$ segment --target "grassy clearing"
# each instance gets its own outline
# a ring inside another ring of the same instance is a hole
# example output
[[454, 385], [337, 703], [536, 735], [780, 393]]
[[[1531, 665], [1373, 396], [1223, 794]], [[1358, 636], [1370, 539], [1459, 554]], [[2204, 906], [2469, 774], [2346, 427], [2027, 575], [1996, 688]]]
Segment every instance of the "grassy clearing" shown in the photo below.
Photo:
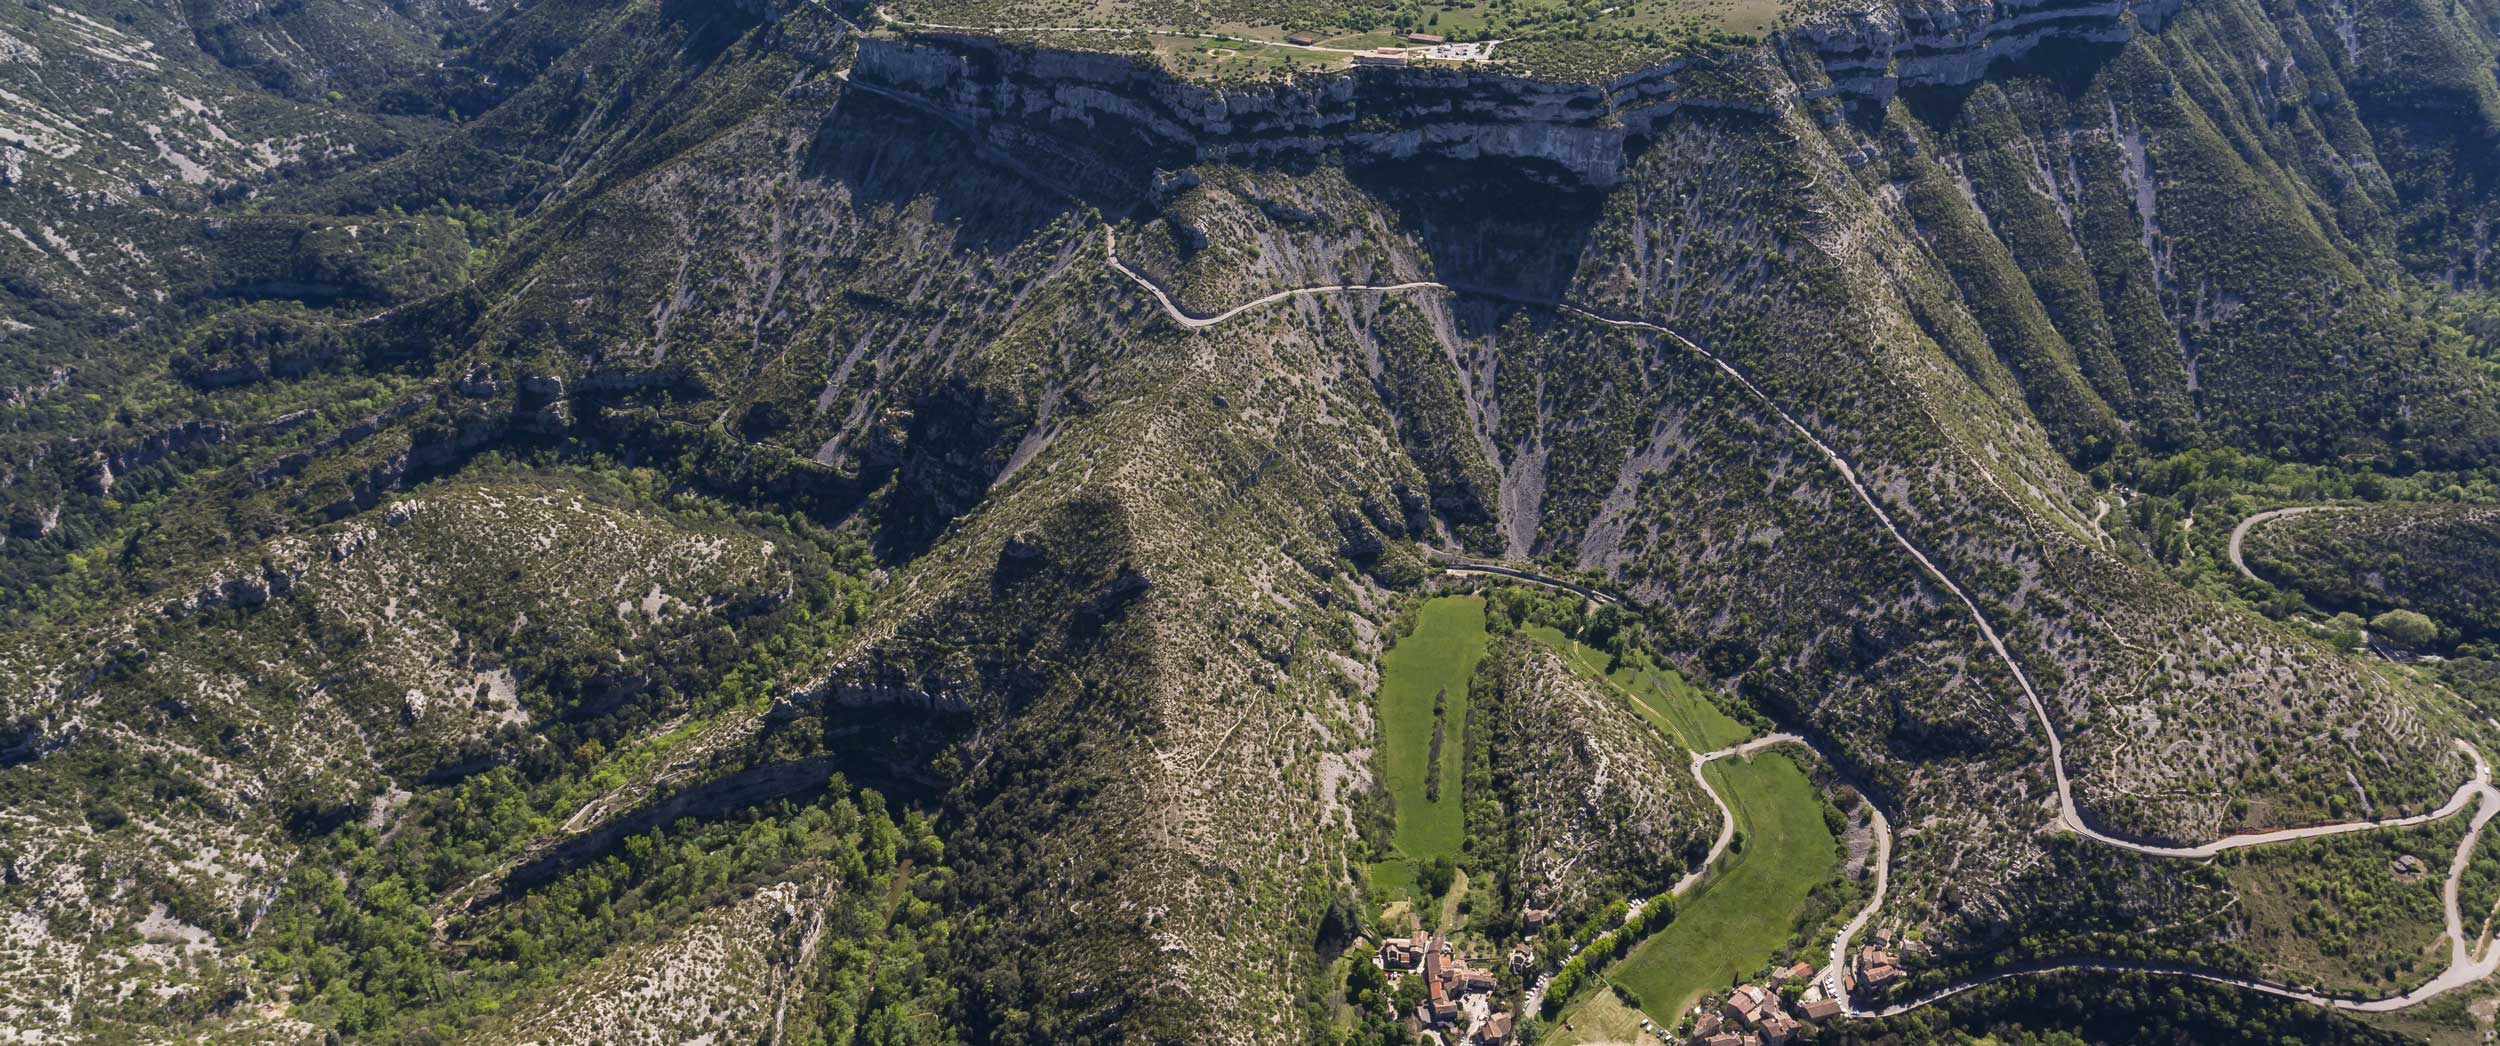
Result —
[[1376, 896], [1406, 899], [1393, 902], [1392, 907], [1403, 905], [1412, 910], [1411, 900], [1420, 897], [1421, 891], [1416, 862], [1400, 857], [1373, 863], [1366, 872], [1371, 890]]
[[1528, 625], [1522, 631], [1559, 652], [1577, 668], [1605, 680], [1628, 699], [1635, 711], [1674, 741], [1693, 751], [1715, 751], [1753, 738], [1753, 731], [1729, 716], [1672, 668], [1661, 668], [1638, 654], [1610, 673], [1607, 669], [1609, 658], [1605, 653], [1588, 647], [1547, 626]]
[[[1465, 834], [1460, 796], [1469, 683], [1488, 645], [1483, 600], [1477, 596], [1433, 598], [1422, 605], [1414, 632], [1398, 641], [1384, 656], [1378, 709], [1383, 733], [1382, 766], [1397, 810], [1393, 846], [1400, 855], [1413, 861], [1459, 856]], [[1436, 698], [1443, 703], [1443, 741], [1438, 755], [1438, 798], [1428, 798]]]
[[1544, 1046], [1593, 1046], [1597, 1044], [1652, 1043], [1656, 1041], [1642, 1035], [1639, 1025], [1642, 1018], [1641, 1012], [1626, 1005], [1610, 991], [1598, 990], [1563, 1017], [1569, 1027], [1558, 1021], [1540, 1042]]
[[1403, 36], [1388, 32], [1365, 32], [1331, 37], [1319, 41], [1319, 46], [1353, 49], [1363, 49], [1404, 46]]
[[1684, 2], [1629, 5], [1617, 10], [1613, 17], [1600, 21], [1601, 25], [1621, 24], [1641, 28], [1662, 28], [1695, 22], [1724, 32], [1758, 35], [1769, 33], [1789, 5], [1781, 0], [1684, 0]]
[[[1790, 940], [1812, 889], [1838, 875], [1839, 844], [1824, 822], [1821, 798], [1803, 770], [1787, 755], [1768, 751], [1747, 762], [1719, 761], [1704, 772], [1735, 812], [1741, 849], [1732, 846], [1719, 871], [1686, 900], [1673, 923], [1641, 943], [1608, 970], [1608, 979], [1636, 994], [1650, 1018], [1669, 1024], [1701, 995], [1756, 971]], [[1575, 1013], [1593, 1004], [1585, 1000], [1564, 1016], [1577, 1024]]]

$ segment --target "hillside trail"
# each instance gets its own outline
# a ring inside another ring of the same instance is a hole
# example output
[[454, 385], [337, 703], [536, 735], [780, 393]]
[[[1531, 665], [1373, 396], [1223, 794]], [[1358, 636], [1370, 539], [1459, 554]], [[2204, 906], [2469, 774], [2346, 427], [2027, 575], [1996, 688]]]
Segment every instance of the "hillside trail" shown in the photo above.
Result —
[[[2061, 739], [2044, 699], [1978, 603], [1909, 539], [1862, 482], [1855, 467], [1726, 360], [1664, 325], [1608, 314], [1566, 301], [1535, 303], [1611, 328], [1637, 330], [1664, 336], [1720, 371], [1819, 454], [1875, 519], [1887, 536], [1963, 609], [1989, 647], [2020, 687], [2048, 745], [2060, 827], [2101, 844], [2160, 858], [2206, 859], [2231, 850], [2355, 832], [2419, 825], [2453, 816], [2478, 799], [2481, 805], [2453, 861], [2443, 892], [2451, 965], [2437, 977], [2410, 992], [2380, 1000], [2328, 996], [2298, 986], [2176, 964], [2084, 959], [2017, 965], [1964, 979], [1923, 996], [1884, 1007], [1866, 1008], [1850, 999], [1846, 975], [1849, 946], [1882, 906], [1887, 890], [1893, 832], [1875, 804], [1877, 855], [1873, 896], [1834, 939], [1830, 964], [1818, 975], [1826, 990], [1851, 1016], [1885, 1016], [1915, 1009], [2008, 977], [2071, 970], [2108, 970], [2183, 977], [2236, 986], [2341, 1009], [2376, 1012], [2405, 1008], [2490, 976], [2500, 965], [2500, 946], [2477, 956], [2465, 936], [2459, 902], [2462, 878], [2483, 829], [2500, 810], [2500, 791], [2490, 784], [2490, 769], [2480, 752], [2462, 738], [2455, 742], [2474, 762], [2474, 773], [2439, 810], [2425, 814], [2238, 834], [2194, 846], [2170, 846], [2111, 835], [2090, 825], [2074, 802]], [[1282, 290], [1213, 314], [1195, 314], [1181, 308], [1158, 283], [1126, 265], [1118, 256], [1114, 230], [1104, 227], [1108, 266], [1137, 284], [1159, 303], [1168, 318], [1190, 331], [1213, 327], [1248, 311], [1301, 296], [1350, 292], [1455, 291], [1449, 284], [1426, 280], [1384, 285], [1332, 284]], [[2235, 531], [2229, 548], [2236, 564], [2245, 530], [2264, 519], [2301, 513], [2305, 509], [2282, 509], [2249, 517]], [[1722, 843], [1732, 835], [1732, 811], [1705, 780], [1702, 786], [1723, 811]], [[1795, 743], [1814, 750], [1801, 736], [1776, 734], [1748, 744]], [[1504, 567], [1502, 573], [1528, 580], [1547, 580], [1528, 571]], [[1736, 753], [1725, 750], [1695, 757], [1694, 773], [1709, 759]], [[1470, 563], [1448, 570], [1488, 572], [1484, 563]], [[1529, 997], [1539, 1001], [1547, 978], [1541, 977]], [[1698, 870], [1676, 886], [1679, 891], [1698, 881]], [[1714, 848], [1703, 869], [1720, 856], [1724, 845]]]
[[1459, 555], [1423, 543], [1420, 547], [1428, 560], [1441, 565], [1445, 574], [1460, 576], [1494, 576], [1569, 592], [1602, 603], [1621, 604], [1625, 601], [1613, 594], [1573, 581], [1521, 567]]

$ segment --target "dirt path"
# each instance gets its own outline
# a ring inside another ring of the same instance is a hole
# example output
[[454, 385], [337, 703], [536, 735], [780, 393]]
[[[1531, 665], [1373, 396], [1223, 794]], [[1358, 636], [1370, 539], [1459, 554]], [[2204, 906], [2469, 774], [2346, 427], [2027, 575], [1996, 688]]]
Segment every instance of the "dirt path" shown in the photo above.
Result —
[[[2229, 850], [2354, 832], [2416, 825], [2451, 817], [2479, 798], [2482, 805], [2454, 861], [2444, 892], [2452, 963], [2442, 974], [2406, 995], [2374, 1000], [2336, 998], [2269, 981], [2189, 967], [2127, 961], [2082, 959], [2036, 966], [2019, 965], [1981, 975], [1891, 1007], [1867, 1009], [1850, 1000], [1843, 976], [1850, 943], [1881, 907], [1887, 891], [1892, 830], [1879, 809], [1875, 810], [1878, 850], [1876, 891], [1870, 901], [1835, 938], [1831, 965], [1821, 973], [1827, 990], [1853, 1016], [1882, 1016], [1917, 1008], [1999, 979], [2062, 970], [2119, 970], [2203, 979], [2344, 1009], [2373, 1011], [2401, 1009], [2490, 976], [2500, 964], [2500, 947], [2478, 958], [2464, 939], [2458, 899], [2461, 878], [2484, 826], [2500, 811], [2500, 791], [2490, 784], [2490, 767], [2477, 749], [2461, 739], [2455, 743], [2473, 759], [2475, 772], [2443, 807], [2429, 814], [2241, 834], [2193, 846], [2165, 846], [2110, 835], [2089, 825], [2074, 802], [2060, 737], [2043, 698], [1977, 602], [1906, 536], [1862, 482], [1852, 464], [1791, 415], [1734, 366], [1668, 327], [1646, 321], [1612, 316], [1566, 302], [1552, 302], [1549, 307], [1605, 326], [1649, 332], [1669, 339], [1718, 369], [1825, 459], [1889, 537], [1932, 580], [1961, 605], [1990, 648], [2021, 688], [2047, 743], [2062, 827], [2095, 842], [2156, 857], [2201, 860]], [[1426, 280], [1389, 286], [1329, 285], [1280, 291], [1208, 317], [1195, 316], [1177, 307], [1161, 287], [1119, 261], [1112, 231], [1105, 227], [1109, 265], [1147, 290], [1174, 321], [1191, 330], [1210, 327], [1252, 309], [1301, 295], [1342, 291], [1451, 290], [1446, 284]], [[1708, 860], [1673, 888], [1679, 893], [1697, 881], [1732, 835], [1732, 811], [1704, 781], [1703, 788], [1723, 810], [1723, 831]], [[2261, 513], [2242, 521], [2230, 541], [2231, 558], [2238, 563], [2240, 539], [2252, 525], [2276, 517], [2331, 507], [2309, 506]], [[1693, 757], [1697, 779], [1702, 763], [1755, 746], [1805, 742], [1793, 735], [1774, 735], [1730, 749]], [[1523, 1013], [1542, 1002], [1545, 976], [1530, 991]]]
[[[1852, 1016], [1891, 1016], [1930, 1005], [1978, 987], [2015, 977], [2070, 971], [2127, 972], [2202, 980], [2352, 1012], [2388, 1012], [2408, 1008], [2448, 992], [2483, 980], [2500, 968], [2500, 947], [2486, 946], [2479, 956], [2467, 942], [2460, 910], [2461, 881], [2483, 830], [2500, 811], [2500, 790], [2485, 784], [2479, 788], [2480, 807], [2454, 858], [2442, 891], [2451, 961], [2440, 975], [2402, 995], [2374, 998], [2328, 995], [2297, 986], [2215, 970], [2138, 961], [2084, 959], [2019, 963], [1976, 976], [1907, 1000], [1872, 1009], [1844, 1003]], [[1845, 934], [1833, 951], [1835, 968], [1845, 960]]]
[[1203, 329], [1215, 326], [1248, 311], [1295, 297], [1348, 292], [1398, 292], [1424, 290], [1450, 291], [1446, 284], [1433, 281], [1417, 281], [1385, 285], [1348, 284], [1312, 286], [1281, 291], [1235, 306], [1220, 313], [1202, 316], [1183, 309], [1156, 282], [1129, 268], [1117, 257], [1115, 233], [1106, 225], [1105, 234], [1107, 255], [1110, 266], [1148, 291], [1160, 304], [1170, 319], [1188, 329]]
[[2254, 527], [2270, 520], [2323, 511], [2350, 511], [2356, 506], [2315, 505], [2274, 509], [2253, 514], [2241, 520], [2229, 535], [2226, 554], [2235, 569], [2250, 581], [2266, 583], [2249, 569], [2243, 560], [2243, 541]]
[[1812, 746], [1801, 736], [1789, 733], [1776, 733], [1712, 752], [1691, 754], [1689, 770], [1692, 778], [1720, 809], [1722, 822], [1719, 832], [1703, 862], [1672, 886], [1669, 894], [1680, 896], [1697, 885], [1710, 867], [1715, 864], [1730, 846], [1737, 828], [1733, 811], [1727, 800], [1711, 787], [1703, 772], [1707, 764], [1725, 758], [1750, 758], [1753, 754], [1771, 747], [1794, 744], [1814, 753]]

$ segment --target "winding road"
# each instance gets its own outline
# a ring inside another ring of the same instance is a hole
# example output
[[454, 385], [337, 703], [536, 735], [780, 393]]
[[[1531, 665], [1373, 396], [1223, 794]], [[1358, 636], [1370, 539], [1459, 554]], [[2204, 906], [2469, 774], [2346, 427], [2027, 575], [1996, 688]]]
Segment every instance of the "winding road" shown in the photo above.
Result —
[[2271, 520], [2323, 511], [2350, 511], [2358, 506], [2312, 505], [2276, 509], [2255, 513], [2241, 520], [2234, 528], [2229, 536], [2226, 555], [2237, 571], [2250, 581], [2266, 583], [2245, 564], [2243, 557], [2243, 541], [2255, 526]]
[[[1850, 998], [1844, 976], [1850, 944], [1872, 919], [1886, 898], [1892, 839], [1890, 824], [1870, 801], [1877, 838], [1876, 880], [1872, 898], [1834, 939], [1830, 965], [1819, 975], [1827, 991], [1854, 1017], [1887, 1016], [1913, 1010], [2009, 977], [2064, 971], [2128, 972], [2200, 979], [2341, 1009], [2374, 1012], [2402, 1009], [2490, 976], [2500, 965], [2500, 946], [2477, 955], [2465, 937], [2459, 899], [2462, 878], [2483, 829], [2500, 811], [2500, 789], [2490, 784], [2491, 769], [2479, 751], [2461, 738], [2455, 743], [2470, 756], [2476, 770], [2443, 807], [2428, 814], [2240, 834], [2194, 846], [2165, 846], [2110, 835], [2089, 825], [2074, 802], [2060, 737], [2043, 698], [1977, 602], [1903, 533], [1861, 480], [1855, 468], [1732, 365], [1668, 327], [1646, 321], [1612, 316], [1568, 302], [1547, 302], [1548, 307], [1606, 326], [1663, 335], [1723, 373], [1825, 459], [1893, 542], [1963, 608], [1987, 644], [2020, 687], [2047, 741], [2061, 827], [2101, 844], [2162, 858], [2205, 859], [2229, 850], [2356, 832], [2418, 825], [2451, 817], [2479, 799], [2479, 808], [2455, 856], [2443, 892], [2451, 965], [2437, 977], [2405, 994], [2378, 1000], [2326, 996], [2299, 986], [2187, 966], [2086, 958], [2011, 966], [1960, 981], [1922, 996], [1877, 1008], [1862, 1007]], [[1105, 226], [1108, 265], [1146, 290], [1174, 322], [1191, 331], [1211, 327], [1251, 310], [1299, 296], [1340, 292], [1453, 291], [1446, 283], [1422, 280], [1390, 285], [1324, 285], [1280, 291], [1208, 316], [1183, 311], [1159, 284], [1125, 265], [1117, 256], [1114, 232]], [[1732, 810], [1704, 780], [1702, 787], [1722, 809], [1722, 833], [1706, 861], [1672, 889], [1673, 894], [1687, 890], [1721, 855], [1734, 830]], [[1705, 762], [1782, 743], [1813, 747], [1795, 734], [1779, 734], [1692, 758], [1696, 779]], [[2239, 566], [2241, 539], [2253, 525], [2274, 518], [2333, 507], [2309, 506], [2261, 512], [2242, 521], [2231, 536], [2230, 557]], [[1557, 583], [1530, 572], [1470, 564], [1446, 569], [1495, 573], [1543, 583]], [[1541, 977], [1527, 998], [1528, 1013], [1540, 1002], [1546, 979]]]
[[1126, 266], [1117, 256], [1115, 232], [1106, 225], [1105, 232], [1106, 248], [1110, 266], [1137, 283], [1159, 302], [1169, 318], [1185, 328], [1196, 330], [1216, 326], [1245, 312], [1297, 297], [1350, 292], [1397, 292], [1427, 290], [1450, 291], [1448, 285], [1433, 281], [1415, 281], [1384, 285], [1354, 284], [1324, 285], [1284, 290], [1241, 304], [1213, 315], [1200, 315], [1181, 308], [1159, 284]]
[[1494, 561], [1477, 559], [1455, 554], [1426, 545], [1419, 545], [1428, 560], [1442, 566], [1444, 573], [1453, 575], [1495, 576], [1570, 592], [1601, 603], [1623, 604], [1624, 600], [1612, 594], [1573, 581]]

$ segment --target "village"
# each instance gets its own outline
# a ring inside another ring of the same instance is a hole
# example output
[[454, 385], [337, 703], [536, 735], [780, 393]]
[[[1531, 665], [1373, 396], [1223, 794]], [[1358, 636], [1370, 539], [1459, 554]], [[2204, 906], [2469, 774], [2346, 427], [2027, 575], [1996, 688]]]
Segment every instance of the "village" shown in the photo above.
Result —
[[[1411, 938], [1390, 938], [1379, 949], [1379, 963], [1396, 982], [1407, 975], [1421, 976], [1425, 995], [1410, 1017], [1410, 1026], [1445, 1042], [1475, 1046], [1505, 1046], [1512, 1041], [1516, 1016], [1512, 1010], [1496, 1008], [1491, 998], [1500, 984], [1496, 974], [1459, 956], [1445, 935], [1419, 932]], [[1524, 973], [1533, 966], [1533, 953], [1523, 945], [1511, 956], [1512, 971]], [[1442, 1032], [1449, 1032], [1454, 1038], [1442, 1038]]]
[[[1445, 935], [1420, 933], [1410, 938], [1390, 938], [1379, 948], [1378, 964], [1393, 977], [1420, 975], [1425, 995], [1409, 1018], [1409, 1028], [1452, 1046], [1502, 1046], [1514, 1040], [1516, 1016], [1492, 1000], [1499, 984], [1495, 974], [1458, 955]], [[1738, 985], [1722, 999], [1705, 999], [1693, 1008], [1686, 1042], [1693, 1046], [1779, 1046], [1799, 1039], [1807, 1028], [1843, 1015], [1846, 1006], [1817, 979], [1817, 971], [1808, 963], [1800, 962], [1777, 971], [1767, 982]], [[1836, 971], [1847, 991], [1882, 988], [1903, 979], [1905, 973], [1891, 949], [1893, 933], [1888, 929], [1878, 932], [1878, 943], [1860, 947], [1846, 971]], [[1524, 941], [1512, 950], [1507, 963], [1515, 974], [1532, 977], [1537, 966], [1533, 947]], [[1672, 1030], [1643, 1019], [1642, 1029], [1665, 1043], [1678, 1041]]]
[[[1768, 984], [1744, 984], [1734, 989], [1715, 1008], [1707, 1001], [1696, 1008], [1687, 1042], [1695, 1046], [1781, 1046], [1799, 1038], [1806, 1028], [1843, 1015], [1846, 1006], [1816, 979], [1816, 971], [1808, 963], [1800, 962], [1777, 971]], [[1835, 971], [1847, 991], [1884, 987], [1905, 976], [1890, 948], [1891, 931], [1880, 931], [1878, 944], [1863, 946], [1853, 958], [1849, 971]]]
[[[1507, 1046], [1517, 1032], [1515, 1012], [1495, 1002], [1500, 979], [1478, 961], [1459, 956], [1446, 935], [1417, 931], [1412, 937], [1387, 939], [1379, 948], [1376, 961], [1396, 985], [1409, 975], [1422, 978], [1423, 998], [1406, 1017], [1409, 1029], [1446, 1046]], [[1691, 1010], [1689, 1030], [1682, 1040], [1692, 1046], [1781, 1046], [1805, 1036], [1807, 1029], [1843, 1015], [1846, 1008], [1808, 963], [1800, 962], [1776, 971], [1766, 982], [1738, 985], [1722, 999], [1705, 999]], [[1845, 971], [1833, 971], [1847, 992], [1883, 988], [1906, 976], [1892, 949], [1893, 931], [1886, 929], [1877, 933], [1877, 943], [1860, 947]], [[1508, 968], [1522, 977], [1533, 977], [1538, 965], [1533, 947], [1523, 940], [1507, 957]], [[1642, 1029], [1663, 1042], [1677, 1042], [1674, 1031], [1643, 1018]]]

